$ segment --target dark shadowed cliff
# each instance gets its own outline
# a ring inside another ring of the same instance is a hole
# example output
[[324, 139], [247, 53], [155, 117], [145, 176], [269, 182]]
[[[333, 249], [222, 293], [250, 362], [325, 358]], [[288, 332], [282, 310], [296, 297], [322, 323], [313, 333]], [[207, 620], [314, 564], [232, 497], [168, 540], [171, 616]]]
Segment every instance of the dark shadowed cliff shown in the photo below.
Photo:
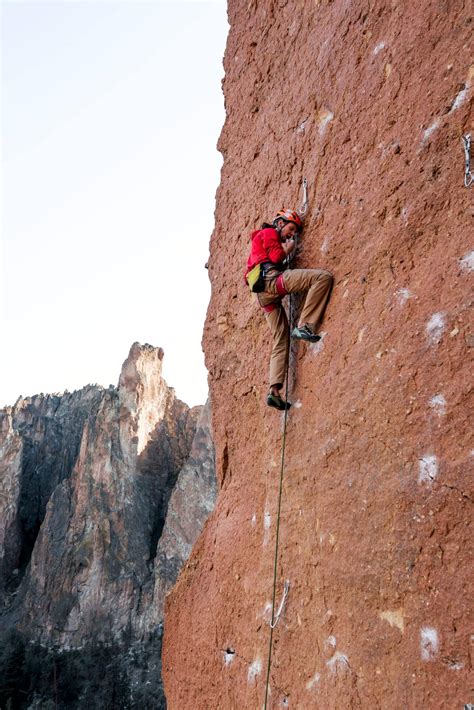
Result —
[[160, 671], [160, 658], [164, 596], [172, 585], [215, 501], [215, 475], [208, 406], [190, 409], [176, 397], [161, 376], [163, 350], [134, 344], [123, 366], [118, 388], [90, 386], [71, 394], [25, 398], [0, 413], [0, 575], [3, 612], [0, 621], [2, 637], [0, 702], [2, 709], [10, 697], [13, 707], [33, 706], [31, 702], [55, 701], [62, 707], [164, 707]]

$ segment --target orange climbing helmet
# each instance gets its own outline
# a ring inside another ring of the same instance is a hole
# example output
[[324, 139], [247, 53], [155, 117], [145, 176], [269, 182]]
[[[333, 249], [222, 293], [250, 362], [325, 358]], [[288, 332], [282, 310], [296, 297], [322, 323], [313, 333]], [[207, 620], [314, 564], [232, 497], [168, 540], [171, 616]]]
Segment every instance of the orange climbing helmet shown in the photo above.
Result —
[[277, 214], [274, 220], [274, 224], [278, 219], [282, 219], [286, 222], [292, 222], [297, 226], [300, 231], [303, 225], [300, 217], [297, 212], [289, 209], [281, 209]]

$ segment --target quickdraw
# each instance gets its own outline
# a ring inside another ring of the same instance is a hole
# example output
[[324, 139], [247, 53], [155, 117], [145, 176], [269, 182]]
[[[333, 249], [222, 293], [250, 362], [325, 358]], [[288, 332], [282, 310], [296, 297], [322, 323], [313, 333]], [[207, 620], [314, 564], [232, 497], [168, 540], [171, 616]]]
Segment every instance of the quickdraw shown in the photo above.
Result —
[[465, 167], [464, 184], [467, 189], [474, 183], [474, 176], [471, 171], [470, 164], [470, 156], [471, 138], [471, 134], [467, 134], [462, 137], [464, 147], [465, 159]]
[[303, 190], [303, 200], [302, 205], [298, 211], [299, 216], [303, 218], [306, 214], [308, 209], [308, 205], [307, 184], [307, 180], [304, 176], [302, 184]]

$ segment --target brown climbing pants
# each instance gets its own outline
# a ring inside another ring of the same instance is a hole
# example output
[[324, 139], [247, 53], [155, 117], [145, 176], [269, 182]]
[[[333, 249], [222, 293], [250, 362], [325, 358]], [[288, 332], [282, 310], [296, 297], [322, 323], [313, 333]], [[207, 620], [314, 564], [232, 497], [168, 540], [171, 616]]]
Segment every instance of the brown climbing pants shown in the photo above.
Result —
[[[265, 311], [265, 317], [273, 337], [273, 347], [270, 360], [270, 386], [276, 385], [282, 387], [284, 380], [287, 366], [289, 329], [287, 316], [282, 304], [282, 297], [278, 291], [276, 282], [280, 272], [272, 270], [267, 273], [265, 280], [265, 291], [258, 295], [258, 301]], [[318, 269], [296, 269], [283, 272], [283, 284], [287, 293], [307, 292], [304, 304], [301, 311], [299, 325], [307, 324], [314, 331], [321, 320], [331, 292], [333, 278], [330, 272]]]

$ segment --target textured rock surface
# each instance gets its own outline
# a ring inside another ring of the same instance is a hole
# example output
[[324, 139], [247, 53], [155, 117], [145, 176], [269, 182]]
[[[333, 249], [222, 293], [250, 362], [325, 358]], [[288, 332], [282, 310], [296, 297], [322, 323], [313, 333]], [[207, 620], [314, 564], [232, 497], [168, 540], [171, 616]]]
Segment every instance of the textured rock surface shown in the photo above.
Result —
[[[159, 691], [159, 653], [161, 640], [164, 594], [174, 581], [215, 499], [215, 474], [208, 408], [191, 408], [177, 399], [161, 376], [163, 350], [134, 344], [123, 366], [118, 388], [90, 386], [72, 394], [24, 399], [0, 413], [0, 481], [1, 489], [0, 558], [4, 608], [0, 631], [14, 626], [26, 638], [50, 648], [72, 650], [112, 643], [132, 668], [117, 669], [117, 677], [133, 676], [134, 696], [127, 695], [126, 688], [113, 706], [128, 707], [135, 702], [148, 702], [140, 686], [151, 680]], [[137, 677], [145, 662], [147, 651], [153, 662], [146, 677]], [[172, 517], [166, 522], [167, 504], [178, 481], [172, 505]], [[166, 532], [166, 541], [156, 557], [163, 528]], [[154, 696], [154, 707], [161, 707], [164, 698]], [[83, 695], [81, 702], [101, 704]]]
[[291, 398], [296, 404], [289, 415], [277, 595], [287, 577], [292, 585], [283, 618], [275, 633], [271, 678], [271, 707], [318, 708], [455, 708], [474, 702], [472, 679], [472, 557], [473, 451], [469, 439], [473, 332], [471, 320], [473, 192], [463, 188], [462, 134], [473, 130], [472, 20], [466, 3], [376, 3], [366, 7], [344, 0], [305, 2], [229, 0], [230, 31], [225, 59], [226, 122], [219, 142], [224, 159], [209, 266], [213, 289], [204, 338], [210, 381], [219, 494], [216, 507], [167, 601], [163, 662], [169, 708], [258, 708], [263, 706], [268, 644], [282, 419], [264, 403], [270, 342], [264, 319], [241, 283], [251, 231], [283, 205], [298, 205], [302, 176], [309, 179], [311, 204], [298, 265], [330, 268], [337, 282], [323, 328], [324, 338], [318, 346], [297, 345], [292, 352]]

